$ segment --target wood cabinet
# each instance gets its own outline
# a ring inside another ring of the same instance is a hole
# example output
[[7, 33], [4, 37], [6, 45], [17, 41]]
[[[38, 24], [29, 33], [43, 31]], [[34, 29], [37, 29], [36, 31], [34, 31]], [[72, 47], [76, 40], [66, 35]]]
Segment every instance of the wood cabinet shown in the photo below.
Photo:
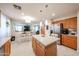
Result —
[[35, 55], [40, 56], [56, 56], [57, 54], [57, 47], [56, 42], [53, 43], [47, 46], [45, 46], [38, 41], [33, 37], [32, 38], [32, 47], [35, 54]]
[[36, 41], [36, 40], [33, 36], [32, 39], [32, 47], [35, 54], [35, 55], [40, 56], [40, 55], [43, 56], [44, 54], [44, 50], [41, 45], [40, 45], [38, 41]]
[[4, 56], [9, 56], [11, 52], [11, 41], [9, 39], [4, 45], [4, 51], [3, 49], [4, 53]]
[[44, 49], [40, 43], [38, 42], [36, 42], [36, 55], [38, 56], [42, 55], [40, 56], [44, 56], [45, 54]]
[[32, 46], [33, 50], [35, 53], [36, 55], [36, 42], [33, 36], [32, 38]]
[[54, 23], [59, 25], [60, 27], [60, 23], [63, 23], [63, 27], [66, 28], [77, 29], [77, 17], [71, 17], [73, 18], [69, 18], [62, 20], [54, 22]]
[[45, 54], [47, 56], [52, 56], [50, 55], [55, 56], [57, 55], [57, 47], [56, 42], [51, 45], [47, 47], [45, 51], [46, 51]]
[[61, 44], [74, 49], [76, 50], [77, 48], [77, 38], [78, 37], [74, 36], [62, 35]]
[[70, 18], [69, 24], [69, 28], [77, 28], [77, 17], [73, 17], [75, 18]]
[[67, 22], [68, 24], [67, 20], [63, 20], [63, 26], [64, 28], [68, 28]]
[[72, 17], [74, 18], [65, 19], [64, 22], [64, 26], [65, 24], [64, 28], [68, 28], [75, 29], [77, 28], [77, 17]]

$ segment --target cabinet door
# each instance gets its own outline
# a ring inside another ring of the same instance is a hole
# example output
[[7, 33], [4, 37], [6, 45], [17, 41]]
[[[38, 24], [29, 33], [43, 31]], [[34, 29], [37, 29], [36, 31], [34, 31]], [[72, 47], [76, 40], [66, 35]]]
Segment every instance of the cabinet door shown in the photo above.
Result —
[[69, 47], [70, 47], [76, 50], [77, 48], [77, 38], [75, 37], [69, 37], [68, 41], [69, 43]]
[[32, 47], [34, 52], [36, 53], [36, 42], [34, 38], [32, 36]]
[[74, 36], [62, 36], [62, 45], [63, 45], [67, 46], [76, 50], [77, 48], [77, 38]]
[[4, 56], [9, 56], [11, 51], [11, 41], [10, 40], [6, 42], [4, 46]]
[[62, 36], [62, 37], [61, 41], [62, 45], [68, 46], [68, 38], [66, 36]]
[[41, 43], [37, 43], [36, 48], [37, 48], [36, 51], [36, 55], [39, 56], [44, 56], [45, 54], [44, 50], [40, 44]]
[[47, 47], [46, 47], [45, 51], [45, 55], [48, 56], [56, 56], [57, 54], [57, 47], [56, 42], [52, 44]]
[[65, 21], [64, 19], [65, 25], [64, 29], [65, 28], [69, 28], [70, 22], [69, 18], [68, 20], [67, 18]]
[[74, 18], [70, 18], [69, 24], [69, 28], [75, 28], [76, 30], [77, 26], [77, 18], [75, 16]]

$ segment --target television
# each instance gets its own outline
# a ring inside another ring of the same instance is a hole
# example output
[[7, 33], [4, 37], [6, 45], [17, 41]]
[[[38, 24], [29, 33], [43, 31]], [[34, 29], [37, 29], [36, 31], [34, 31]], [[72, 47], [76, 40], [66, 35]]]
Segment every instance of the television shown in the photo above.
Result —
[[31, 26], [28, 25], [24, 26], [24, 31], [30, 31], [30, 27]]

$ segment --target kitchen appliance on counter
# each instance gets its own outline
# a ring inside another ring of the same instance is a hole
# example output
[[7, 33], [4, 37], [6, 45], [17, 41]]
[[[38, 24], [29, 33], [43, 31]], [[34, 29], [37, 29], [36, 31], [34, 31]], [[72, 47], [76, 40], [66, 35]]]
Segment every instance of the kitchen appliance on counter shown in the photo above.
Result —
[[76, 35], [77, 33], [76, 29], [69, 29], [69, 34], [72, 35]]
[[69, 34], [69, 30], [67, 28], [63, 28], [62, 34]]
[[69, 34], [69, 32], [68, 28], [64, 28], [62, 22], [60, 25], [60, 34]]
[[63, 23], [60, 23], [60, 34], [64, 33], [63, 32]]
[[12, 36], [11, 39], [11, 41], [15, 41], [15, 36]]

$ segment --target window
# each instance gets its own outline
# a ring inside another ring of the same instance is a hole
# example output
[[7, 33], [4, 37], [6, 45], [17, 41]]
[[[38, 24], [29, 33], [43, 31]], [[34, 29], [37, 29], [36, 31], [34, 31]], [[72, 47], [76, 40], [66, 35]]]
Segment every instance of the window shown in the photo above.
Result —
[[16, 25], [15, 27], [15, 31], [22, 31], [22, 26], [20, 25]]
[[39, 34], [40, 28], [40, 26], [38, 25], [34, 25], [33, 32], [35, 34]]
[[34, 29], [36, 33], [38, 30], [39, 32], [39, 26], [37, 24]]

